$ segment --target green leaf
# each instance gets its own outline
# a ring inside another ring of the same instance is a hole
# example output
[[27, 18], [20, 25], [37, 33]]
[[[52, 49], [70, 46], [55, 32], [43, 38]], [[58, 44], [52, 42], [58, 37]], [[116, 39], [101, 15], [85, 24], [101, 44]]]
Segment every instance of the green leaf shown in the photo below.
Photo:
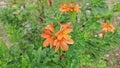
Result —
[[23, 56], [22, 58], [22, 68], [27, 68], [27, 62], [25, 58]]
[[7, 47], [7, 46], [1, 38], [0, 41], [0, 57], [3, 59], [7, 58], [6, 59], [9, 57], [9, 51]]
[[120, 3], [116, 3], [118, 4], [114, 5], [113, 11], [115, 12], [119, 12], [120, 10]]

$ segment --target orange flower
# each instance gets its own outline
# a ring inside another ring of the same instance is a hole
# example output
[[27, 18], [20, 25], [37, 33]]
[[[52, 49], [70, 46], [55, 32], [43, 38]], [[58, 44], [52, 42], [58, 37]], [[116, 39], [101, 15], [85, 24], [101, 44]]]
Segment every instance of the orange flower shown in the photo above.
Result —
[[74, 6], [75, 3], [63, 3], [62, 5], [61, 3], [60, 10], [61, 12], [65, 12], [72, 11], [80, 12], [80, 8], [78, 4], [77, 4]]
[[107, 32], [111, 31], [109, 32], [114, 32], [114, 28], [115, 29], [113, 25], [111, 24], [103, 23], [102, 27], [103, 31]]
[[45, 30], [49, 30], [50, 32], [54, 32], [54, 27], [52, 23], [46, 27], [45, 26]]
[[47, 47], [50, 43], [50, 48], [52, 48], [54, 42], [54, 38], [52, 34], [50, 33], [53, 32], [54, 32], [54, 28], [53, 24], [48, 25], [44, 30], [44, 33], [41, 34], [41, 37], [46, 38], [46, 39], [43, 44], [44, 47]]
[[61, 40], [62, 38], [69, 39], [72, 37], [67, 34], [73, 31], [71, 30], [73, 29], [69, 29], [65, 28], [67, 29], [63, 29], [59, 31], [54, 35], [56, 35], [58, 40]]
[[62, 5], [61, 3], [60, 11], [63, 12], [67, 12], [69, 10], [67, 5], [63, 3]]
[[67, 22], [69, 23], [63, 24], [62, 23], [61, 28], [65, 29], [66, 28], [71, 28], [72, 30], [71, 22]]
[[114, 32], [114, 28], [115, 29], [113, 25], [111, 24], [109, 24], [109, 26], [108, 30], [112, 32]]
[[[61, 27], [60, 31], [56, 32], [57, 33], [54, 32], [54, 28], [53, 24], [51, 24], [46, 27], [45, 26], [44, 33], [40, 34], [42, 35], [40, 36], [46, 39], [43, 44], [44, 47], [47, 47], [49, 44], [51, 49], [54, 44], [55, 48], [55, 52], [57, 52], [60, 47], [63, 51], [67, 51], [68, 49], [68, 48], [67, 44], [72, 44], [75, 42], [70, 38], [72, 37], [68, 34], [73, 31], [72, 30], [71, 22], [69, 22], [65, 24], [60, 24], [58, 21], [58, 23]], [[55, 34], [55, 36], [53, 36], [51, 32], [56, 33]], [[54, 40], [54, 37], [56, 37], [56, 40]]]
[[68, 45], [66, 44], [73, 44], [74, 42], [72, 39], [66, 40], [63, 38], [60, 40], [56, 39], [54, 43], [55, 47], [55, 52], [57, 52], [60, 47], [63, 51], [67, 51], [68, 49]]
[[72, 3], [69, 5], [69, 11], [74, 11], [75, 8]]
[[57, 38], [54, 43], [54, 44], [56, 48], [55, 47], [55, 52], [57, 52], [60, 47], [62, 47], [60, 48], [64, 51], [67, 51], [68, 49], [67, 43], [68, 44], [73, 44], [74, 42], [71, 38], [71, 37], [72, 36], [68, 35], [71, 31], [72, 33], [72, 29], [70, 25], [69, 24], [69, 23], [62, 25], [61, 30], [56, 33], [55, 35]]
[[78, 4], [76, 4], [75, 9], [76, 12], [81, 12], [80, 8]]

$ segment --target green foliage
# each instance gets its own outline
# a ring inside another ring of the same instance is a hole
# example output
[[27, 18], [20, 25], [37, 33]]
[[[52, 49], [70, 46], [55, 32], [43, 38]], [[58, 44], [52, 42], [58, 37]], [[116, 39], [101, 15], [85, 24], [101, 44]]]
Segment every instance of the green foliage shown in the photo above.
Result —
[[2, 61], [7, 61], [9, 58], [9, 51], [6, 45], [3, 41], [4, 40], [0, 39], [0, 57], [1, 63], [2, 65]]
[[113, 11], [118, 12], [120, 11], [120, 3], [116, 3], [118, 4], [114, 5]]
[[[106, 51], [111, 49], [111, 47], [115, 47], [116, 46], [120, 43], [119, 41], [120, 39], [119, 28], [115, 27], [115, 29], [114, 33], [109, 32], [105, 34], [103, 38], [100, 38], [98, 34], [101, 32], [102, 28], [102, 22], [99, 22], [100, 20], [105, 21], [109, 21], [114, 17], [114, 13], [113, 11], [108, 9], [108, 7], [105, 2], [105, 0], [69, 0], [59, 1], [53, 0], [53, 5], [51, 8], [48, 3], [49, 2], [47, 2], [43, 0], [36, 0], [39, 2], [35, 4], [31, 4], [32, 0], [27, 3], [25, 1], [21, 0], [9, 0], [9, 2], [13, 4], [9, 7], [5, 8], [0, 8], [0, 19], [4, 24], [6, 32], [9, 36], [9, 39], [12, 45], [14, 45], [7, 49], [7, 45], [2, 41], [4, 40], [0, 39], [0, 67], [3, 68], [107, 68], [106, 62], [104, 60]], [[56, 25], [54, 27], [58, 29], [56, 21], [62, 22], [60, 23], [72, 22], [73, 28], [74, 26], [72, 34], [71, 32], [72, 39], [73, 39], [75, 43], [73, 45], [69, 45], [69, 47], [68, 51], [64, 52], [60, 50], [57, 52], [54, 51], [54, 47], [50, 49], [49, 47], [44, 48], [43, 45], [43, 40], [40, 36], [40, 35], [43, 31], [45, 26], [52, 22]], [[81, 13], [72, 12], [68, 13], [62, 13], [59, 11], [60, 3], [63, 2], [75, 2], [75, 1], [79, 3], [80, 1], [81, 3]], [[114, 11], [119, 11], [119, 5], [114, 6]], [[86, 7], [86, 3], [90, 3], [90, 5]], [[61, 58], [62, 54], [63, 56], [61, 60]], [[90, 13], [86, 12], [89, 11]]]
[[13, 49], [12, 46], [10, 50], [11, 50], [10, 52], [9, 49], [8, 49], [6, 44], [4, 43], [2, 39], [0, 39], [0, 67], [3, 68], [20, 68], [20, 65], [22, 65], [18, 62], [20, 61], [20, 57], [19, 53], [20, 55], [19, 50], [21, 49], [17, 49], [17, 48], [15, 45]]

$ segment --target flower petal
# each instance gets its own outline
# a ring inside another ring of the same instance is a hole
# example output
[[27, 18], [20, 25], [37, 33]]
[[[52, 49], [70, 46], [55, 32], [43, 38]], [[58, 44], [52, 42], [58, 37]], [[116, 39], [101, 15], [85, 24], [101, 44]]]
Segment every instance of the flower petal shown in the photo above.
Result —
[[67, 51], [68, 50], [68, 46], [65, 42], [61, 42], [60, 46], [63, 51]]
[[57, 52], [60, 46], [60, 42], [58, 41], [56, 41], [56, 46], [55, 44], [56, 48], [55, 46], [55, 52]]
[[71, 39], [67, 40], [63, 40], [67, 43], [70, 44], [74, 44], [74, 41]]
[[62, 12], [67, 12], [69, 10], [67, 5], [64, 3], [62, 5], [61, 3], [60, 10]]
[[67, 22], [69, 23], [63, 24], [62, 23], [61, 28], [72, 28], [71, 23], [72, 22]]
[[49, 39], [47, 39], [43, 42], [43, 46], [46, 47], [48, 46], [50, 42], [49, 43]]
[[69, 11], [74, 11], [75, 8], [72, 3], [70, 4], [69, 5]]
[[54, 27], [52, 23], [45, 28], [45, 29], [50, 30], [52, 32], [54, 32]]
[[80, 9], [79, 5], [77, 4], [76, 3], [75, 10], [77, 12], [81, 12]]
[[71, 36], [66, 34], [65, 36], [64, 34], [64, 38], [67, 40], [71, 39]]
[[64, 32], [62, 33], [67, 34], [73, 31], [71, 30], [73, 29], [66, 29], [68, 28], [64, 29]]
[[60, 35], [56, 38], [59, 40], [61, 40], [63, 37], [63, 35]]
[[51, 37], [50, 42], [50, 47], [51, 49], [54, 43], [54, 39], [55, 38]]
[[47, 38], [51, 36], [45, 33], [43, 33], [39, 35], [42, 36], [40, 37]]

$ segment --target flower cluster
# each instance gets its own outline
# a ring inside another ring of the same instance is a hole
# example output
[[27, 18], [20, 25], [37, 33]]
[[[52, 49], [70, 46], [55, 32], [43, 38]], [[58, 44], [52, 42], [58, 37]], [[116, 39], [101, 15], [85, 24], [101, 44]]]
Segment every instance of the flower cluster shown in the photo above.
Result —
[[81, 12], [80, 7], [78, 4], [70, 3], [62, 3], [60, 7], [60, 11], [62, 12], [66, 12], [65, 13], [69, 11], [72, 11]]
[[113, 25], [112, 24], [104, 23], [103, 22], [102, 28], [104, 32], [114, 32], [114, 28], [115, 29]]
[[[59, 31], [57, 32], [54, 31], [54, 27], [53, 24], [48, 25], [44, 30], [44, 33], [41, 34], [41, 38], [42, 37], [46, 39], [43, 44], [44, 47], [47, 47], [49, 44], [51, 49], [53, 45], [54, 47], [55, 45], [55, 52], [57, 52], [60, 47], [63, 51], [67, 51], [68, 49], [68, 45], [66, 44], [72, 44], [75, 42], [71, 39], [71, 35], [70, 37], [69, 33], [72, 32], [72, 27], [70, 22], [69, 22], [65, 24], [60, 24], [60, 28], [61, 27]], [[53, 39], [56, 38], [55, 40]]]
[[109, 24], [105, 22], [102, 24], [102, 30], [104, 30], [97, 35], [101, 38], [103, 38], [107, 31], [108, 32], [114, 32], [114, 28], [115, 29], [113, 25], [111, 24]]
[[54, 42], [54, 38], [51, 32], [54, 32], [54, 29], [53, 24], [48, 25], [44, 30], [44, 33], [41, 34], [41, 37], [46, 38], [46, 39], [43, 44], [44, 47], [47, 47], [50, 43], [50, 48], [52, 48]]

